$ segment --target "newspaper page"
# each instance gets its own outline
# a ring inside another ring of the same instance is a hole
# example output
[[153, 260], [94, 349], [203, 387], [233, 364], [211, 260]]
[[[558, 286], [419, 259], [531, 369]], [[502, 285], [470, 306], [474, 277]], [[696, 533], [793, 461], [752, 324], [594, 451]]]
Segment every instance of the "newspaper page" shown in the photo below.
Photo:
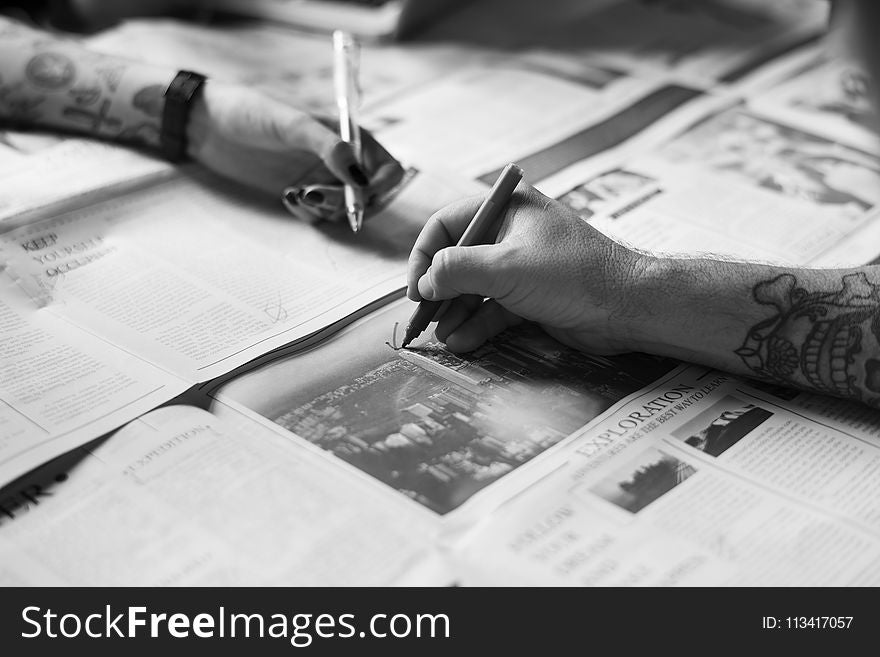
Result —
[[309, 225], [292, 219], [280, 209], [261, 207], [183, 177], [175, 177], [81, 209], [33, 221], [0, 235], [0, 253], [4, 262], [2, 302], [11, 340], [4, 341], [3, 378], [0, 387], [4, 420], [0, 474], [4, 482], [48, 458], [117, 427], [193, 385], [225, 373], [273, 349], [350, 320], [379, 303], [399, 295], [405, 282], [406, 258], [421, 225], [433, 211], [458, 197], [483, 188], [477, 183], [413, 172], [407, 181], [368, 222], [365, 231], [354, 236], [344, 224]]
[[[504, 24], [523, 36], [518, 44], [528, 59], [551, 66], [568, 66], [580, 62], [646, 77], [669, 74], [703, 87], [737, 79], [762, 64], [798, 45], [814, 39], [827, 30], [829, 3], [822, 0], [788, 0], [769, 3], [758, 0], [712, 0], [676, 2], [645, 2], [630, 0], [596, 3], [580, 3], [562, 0], [549, 4], [566, 6], [555, 13], [542, 5], [542, 12], [500, 10]], [[504, 0], [494, 0], [489, 4], [502, 5]]]
[[[112, 435], [50, 463], [0, 491], [0, 586], [229, 586], [392, 585], [406, 580], [408, 569], [419, 566], [430, 551], [434, 529], [425, 515], [380, 490], [373, 489], [322, 457], [226, 409], [222, 418], [193, 406], [173, 406], [150, 412]], [[441, 575], [436, 584], [449, 583]]]
[[3, 190], [0, 200], [0, 232], [25, 223], [34, 217], [89, 202], [114, 190], [118, 192], [132, 185], [171, 174], [171, 165], [157, 158], [122, 146], [103, 143], [95, 140], [72, 138], [60, 138], [54, 135], [0, 130], [0, 186]]
[[224, 373], [265, 352], [301, 338], [403, 288], [406, 262], [412, 242], [429, 216], [446, 203], [484, 188], [476, 183], [414, 172], [383, 208], [367, 219], [366, 229], [355, 236], [343, 222], [310, 224], [294, 220], [279, 206], [261, 206], [231, 192], [180, 176], [71, 212], [49, 217], [0, 235], [0, 247], [11, 273], [31, 296], [35, 307], [41, 307], [146, 360], [196, 384]]
[[824, 49], [813, 49], [808, 59], [786, 79], [777, 82], [768, 88], [749, 95], [748, 104], [753, 110], [769, 116], [778, 117], [793, 126], [813, 132], [851, 147], [880, 154], [880, 138], [875, 130], [880, 121], [871, 100], [869, 75], [862, 64], [844, 56], [833, 56]]
[[615, 70], [584, 66], [563, 75], [525, 62], [511, 62], [472, 67], [424, 85], [364, 111], [363, 122], [399, 159], [419, 168], [453, 170], [491, 185], [504, 165], [514, 160], [524, 169], [526, 182], [534, 183], [582, 159], [624, 141], [666, 113], [699, 95], [700, 90], [657, 76], [650, 79], [637, 78]]
[[880, 581], [880, 499], [877, 489], [880, 444], [854, 431], [846, 434], [809, 415], [770, 401], [742, 382], [720, 372], [693, 367], [658, 386], [648, 387], [624, 406], [580, 434], [554, 457], [558, 467], [535, 485], [507, 503], [462, 539], [453, 553], [464, 585], [640, 586], [876, 586]]
[[191, 384], [83, 331], [44, 309], [35, 309], [32, 300], [4, 272], [0, 271], [0, 388], [0, 485], [60, 454], [114, 429], [135, 417], [178, 395]]
[[210, 394], [217, 400], [270, 423], [288, 439], [312, 445], [332, 455], [341, 466], [353, 468], [378, 487], [390, 489], [444, 520], [444, 531], [454, 533], [543, 473], [543, 454], [566, 442], [572, 434], [642, 388], [670, 375], [680, 365], [672, 360], [640, 353], [606, 357], [585, 354], [561, 345], [536, 326], [525, 325], [512, 329], [468, 355], [454, 355], [426, 332], [406, 349], [395, 349], [397, 326], [404, 325], [416, 305], [405, 298], [386, 306], [318, 344], [244, 372]]
[[[695, 114], [698, 105], [704, 109], [685, 130], [640, 152], [625, 152], [585, 161], [543, 182], [541, 190], [571, 207], [600, 231], [638, 248], [665, 254], [700, 255], [776, 263], [821, 266], [861, 265], [877, 256], [876, 242], [864, 236], [876, 230], [880, 184], [880, 158], [870, 151], [854, 148], [755, 111], [737, 97], [715, 96], [682, 112], [689, 117]], [[654, 126], [654, 141], [663, 128]]]
[[[130, 19], [116, 27], [105, 30], [85, 40], [90, 47], [105, 53], [126, 56], [134, 50], [151, 53], [151, 62], [173, 69], [184, 68], [197, 71], [214, 79], [245, 84], [310, 112], [335, 115], [336, 107], [333, 92], [333, 61], [332, 40], [329, 35], [296, 31], [275, 23], [264, 21], [248, 21], [207, 26], [164, 19]], [[499, 58], [498, 52], [478, 42], [464, 43], [453, 34], [451, 39], [410, 40], [405, 44], [374, 42], [361, 43], [359, 73], [363, 104], [366, 108], [415, 86], [479, 62]]]

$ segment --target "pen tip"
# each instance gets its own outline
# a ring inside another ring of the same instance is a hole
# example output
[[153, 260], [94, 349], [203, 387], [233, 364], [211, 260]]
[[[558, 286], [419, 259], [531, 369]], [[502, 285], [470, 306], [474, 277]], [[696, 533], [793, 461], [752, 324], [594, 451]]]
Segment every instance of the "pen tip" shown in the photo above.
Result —
[[351, 228], [354, 233], [358, 233], [362, 228], [363, 224], [364, 212], [362, 209], [355, 209], [350, 211], [348, 215], [349, 221]]

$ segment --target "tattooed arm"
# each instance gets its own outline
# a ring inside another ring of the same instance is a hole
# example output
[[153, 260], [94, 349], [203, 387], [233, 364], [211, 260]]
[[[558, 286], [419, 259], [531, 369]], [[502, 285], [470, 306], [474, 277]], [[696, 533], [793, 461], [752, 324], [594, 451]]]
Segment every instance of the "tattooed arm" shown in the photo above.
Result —
[[[206, 168], [235, 182], [278, 198], [288, 185], [323, 184], [326, 195], [313, 204], [309, 198], [299, 198], [293, 213], [306, 220], [344, 218], [342, 183], [363, 187], [367, 198], [376, 197], [396, 185], [404, 175], [400, 164], [366, 131], [362, 131], [363, 160], [359, 165], [350, 146], [341, 140], [331, 122], [318, 119], [288, 104], [239, 85], [209, 80], [195, 99], [187, 126], [188, 154]], [[87, 135], [157, 150], [165, 90], [177, 71], [90, 51], [77, 42], [25, 26], [0, 16], [0, 124], [43, 128]]]
[[0, 17], [0, 122], [31, 127], [45, 127], [123, 141], [156, 148], [159, 143], [159, 128], [163, 91], [175, 72], [159, 68], [100, 55], [86, 50], [73, 41], [59, 38]]
[[594, 353], [642, 351], [709, 365], [731, 372], [880, 406], [880, 267], [870, 266], [847, 270], [789, 269], [744, 262], [663, 258], [647, 255], [620, 245], [590, 226], [566, 207], [530, 188], [521, 188], [508, 208], [498, 243], [473, 247], [452, 247], [477, 209], [479, 198], [447, 206], [431, 218], [416, 241], [409, 263], [408, 296], [412, 299], [453, 299], [436, 327], [436, 335], [454, 351], [470, 351], [495, 334], [523, 320], [536, 321], [561, 342]]

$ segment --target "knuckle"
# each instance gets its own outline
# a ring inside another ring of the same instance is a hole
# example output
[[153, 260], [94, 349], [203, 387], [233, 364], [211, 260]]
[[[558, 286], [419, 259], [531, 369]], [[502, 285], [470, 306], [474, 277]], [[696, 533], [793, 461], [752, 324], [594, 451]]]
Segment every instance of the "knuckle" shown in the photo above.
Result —
[[432, 262], [432, 268], [434, 271], [435, 281], [437, 276], [447, 276], [449, 272], [455, 265], [455, 258], [451, 249], [447, 248], [439, 251], [434, 255]]

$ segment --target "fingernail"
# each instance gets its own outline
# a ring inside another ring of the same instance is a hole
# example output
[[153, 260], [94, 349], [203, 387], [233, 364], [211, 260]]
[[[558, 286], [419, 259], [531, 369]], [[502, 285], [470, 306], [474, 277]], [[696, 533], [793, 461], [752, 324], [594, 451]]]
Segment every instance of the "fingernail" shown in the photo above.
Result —
[[304, 195], [304, 200], [312, 204], [319, 204], [323, 203], [325, 198], [323, 194], [319, 191], [311, 190]]
[[366, 175], [360, 167], [356, 165], [351, 165], [348, 170], [352, 177], [358, 185], [363, 187], [368, 185], [369, 181]]
[[429, 272], [427, 272], [418, 280], [418, 291], [421, 297], [426, 300], [432, 300], [435, 294], [435, 291], [431, 282]]

